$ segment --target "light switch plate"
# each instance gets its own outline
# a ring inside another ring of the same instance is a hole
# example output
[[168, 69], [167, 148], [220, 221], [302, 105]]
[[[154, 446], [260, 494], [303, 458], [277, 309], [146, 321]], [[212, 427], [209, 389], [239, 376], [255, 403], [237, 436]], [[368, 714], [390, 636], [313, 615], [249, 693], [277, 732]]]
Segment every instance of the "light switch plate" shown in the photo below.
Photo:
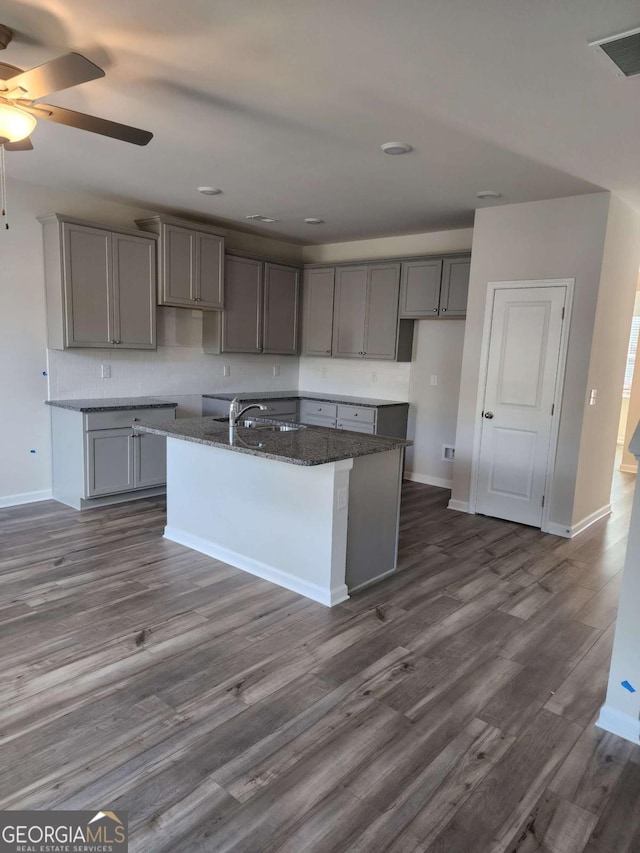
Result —
[[111, 378], [111, 365], [109, 364], [102, 364], [101, 367], [101, 377], [102, 379], [106, 379]]
[[337, 499], [337, 507], [339, 510], [346, 509], [348, 504], [348, 488], [342, 488], [338, 490]]
[[225, 377], [229, 377], [230, 375], [230, 365], [224, 365], [223, 368], [223, 376]]

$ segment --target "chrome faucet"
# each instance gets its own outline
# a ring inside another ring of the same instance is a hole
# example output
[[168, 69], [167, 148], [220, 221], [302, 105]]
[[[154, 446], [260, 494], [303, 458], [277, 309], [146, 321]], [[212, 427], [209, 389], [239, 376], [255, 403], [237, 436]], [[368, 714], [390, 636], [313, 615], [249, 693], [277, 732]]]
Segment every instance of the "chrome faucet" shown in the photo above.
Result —
[[241, 409], [239, 407], [238, 398], [236, 397], [231, 402], [229, 410], [229, 427], [231, 428], [235, 427], [240, 419], [246, 412], [255, 408], [263, 411], [267, 410], [267, 406], [263, 404], [251, 404]]

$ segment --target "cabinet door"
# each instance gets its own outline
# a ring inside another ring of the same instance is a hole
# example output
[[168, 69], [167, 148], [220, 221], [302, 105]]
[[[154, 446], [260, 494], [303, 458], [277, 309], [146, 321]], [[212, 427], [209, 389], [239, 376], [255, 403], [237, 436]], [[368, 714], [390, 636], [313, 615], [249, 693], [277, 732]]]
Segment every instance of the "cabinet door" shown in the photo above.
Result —
[[434, 317], [438, 315], [440, 288], [443, 260], [427, 260], [402, 262], [401, 269], [400, 318], [415, 318]]
[[193, 294], [196, 298], [197, 307], [204, 309], [222, 309], [224, 301], [223, 296], [224, 268], [224, 238], [200, 232], [196, 232], [195, 239], [196, 267], [196, 292]]
[[111, 347], [115, 338], [114, 327], [111, 246], [111, 233], [103, 230], [64, 222], [62, 228], [63, 238], [64, 294], [64, 314], [66, 347]]
[[222, 352], [261, 353], [262, 290], [262, 262], [255, 260], [231, 256], [227, 256], [225, 263], [225, 308], [222, 315]]
[[261, 350], [265, 353], [282, 354], [295, 354], [297, 350], [299, 276], [299, 270], [291, 267], [266, 262], [264, 266], [263, 338]]
[[162, 305], [194, 307], [196, 295], [195, 276], [195, 242], [196, 232], [181, 227], [163, 223], [161, 227], [161, 245], [162, 249], [161, 268], [161, 284], [158, 304]]
[[156, 288], [155, 265], [155, 240], [146, 238], [113, 233], [113, 276], [115, 335], [119, 348], [148, 349], [156, 349]]
[[134, 447], [134, 488], [147, 488], [166, 484], [166, 438], [149, 433], [137, 433], [133, 439]]
[[119, 429], [94, 430], [86, 432], [86, 497], [92, 497], [132, 490], [134, 484], [133, 469], [133, 440], [131, 427]]
[[325, 269], [312, 269], [305, 271], [303, 282], [303, 312], [302, 351], [304, 355], [323, 356], [331, 356], [333, 324], [334, 292], [335, 269], [330, 267]]
[[470, 258], [461, 258], [459, 259], [448, 259], [444, 261], [443, 276], [440, 303], [440, 315], [447, 317], [465, 317], [468, 295], [470, 267]]
[[365, 266], [340, 268], [336, 269], [333, 338], [332, 352], [334, 356], [351, 357], [362, 357], [364, 352], [365, 324], [367, 301], [367, 280], [368, 268]]
[[400, 264], [380, 264], [369, 266], [369, 273], [364, 350], [364, 357], [374, 359], [395, 359], [398, 335], [398, 309]]

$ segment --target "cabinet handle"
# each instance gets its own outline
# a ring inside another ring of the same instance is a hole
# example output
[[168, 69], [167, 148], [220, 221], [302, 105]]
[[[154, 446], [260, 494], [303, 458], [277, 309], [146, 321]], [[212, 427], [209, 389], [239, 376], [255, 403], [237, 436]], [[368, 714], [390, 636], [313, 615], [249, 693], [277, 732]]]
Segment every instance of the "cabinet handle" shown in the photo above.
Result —
[[447, 309], [446, 308], [442, 308], [441, 311], [442, 313], [446, 313]]
[[433, 309], [432, 310], [433, 313], [438, 313], [438, 308], [435, 308]]
[[331, 350], [329, 349], [327, 349], [326, 352], [327, 354], [331, 354]]

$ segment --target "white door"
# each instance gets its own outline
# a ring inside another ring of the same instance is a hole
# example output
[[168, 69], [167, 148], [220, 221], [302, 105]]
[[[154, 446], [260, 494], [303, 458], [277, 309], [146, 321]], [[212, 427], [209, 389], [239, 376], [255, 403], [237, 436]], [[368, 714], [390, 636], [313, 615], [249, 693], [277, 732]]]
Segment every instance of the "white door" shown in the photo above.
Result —
[[562, 286], [530, 287], [495, 288], [491, 320], [487, 375], [483, 406], [476, 503], [476, 512], [538, 527], [542, 525], [543, 506], [553, 420], [552, 412], [559, 369], [566, 289]]

